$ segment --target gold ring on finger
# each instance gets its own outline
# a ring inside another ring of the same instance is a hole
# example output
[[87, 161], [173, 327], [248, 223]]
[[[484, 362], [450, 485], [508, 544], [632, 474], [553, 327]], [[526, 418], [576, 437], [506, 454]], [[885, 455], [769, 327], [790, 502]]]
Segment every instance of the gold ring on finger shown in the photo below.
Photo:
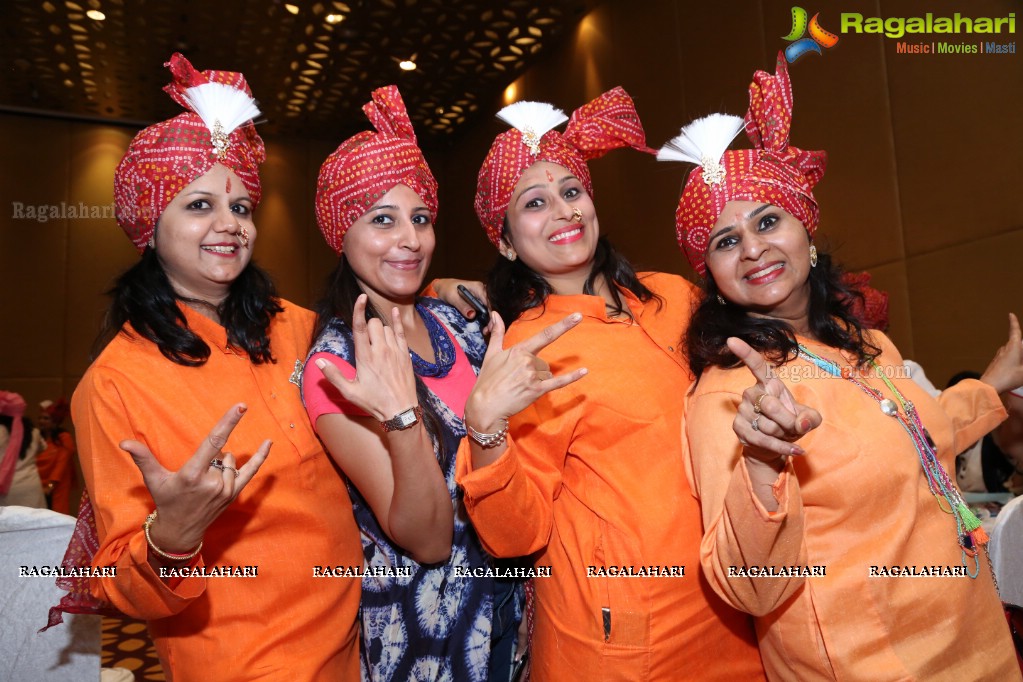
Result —
[[769, 394], [763, 393], [758, 397], [754, 403], [753, 408], [755, 414], [761, 414], [762, 410], [761, 408], [761, 404], [764, 398]]

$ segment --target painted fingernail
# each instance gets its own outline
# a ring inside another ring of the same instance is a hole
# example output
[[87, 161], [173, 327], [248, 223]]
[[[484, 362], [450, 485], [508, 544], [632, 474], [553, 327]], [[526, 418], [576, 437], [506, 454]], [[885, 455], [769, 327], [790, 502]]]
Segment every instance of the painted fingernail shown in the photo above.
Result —
[[237, 408], [240, 414], [244, 414], [246, 413], [248, 409], [246, 405], [241, 405]]
[[810, 419], [804, 418], [800, 423], [801, 431], [805, 433], [810, 430]]
[[790, 451], [792, 455], [802, 456], [806, 453], [802, 448], [796, 445], [793, 445]]
[[578, 312], [572, 314], [569, 318], [571, 322], [577, 322], [581, 321], [582, 317], [582, 314]]

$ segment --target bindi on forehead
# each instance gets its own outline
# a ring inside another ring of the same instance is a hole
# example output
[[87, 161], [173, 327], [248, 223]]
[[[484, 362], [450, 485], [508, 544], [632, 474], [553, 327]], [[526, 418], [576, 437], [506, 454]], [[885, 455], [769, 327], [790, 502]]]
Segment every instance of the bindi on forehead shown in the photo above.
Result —
[[225, 192], [230, 194], [231, 190], [231, 178], [229, 175], [226, 180]]
[[549, 182], [553, 182], [554, 178], [552, 174], [549, 169], [545, 169], [545, 173], [547, 181]]

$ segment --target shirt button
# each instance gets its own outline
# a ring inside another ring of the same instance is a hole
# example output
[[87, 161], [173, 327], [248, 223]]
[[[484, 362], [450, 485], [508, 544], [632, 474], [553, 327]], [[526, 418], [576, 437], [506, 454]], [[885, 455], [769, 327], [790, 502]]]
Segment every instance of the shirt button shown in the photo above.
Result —
[[673, 352], [674, 350], [674, 349], [671, 345], [670, 347], [669, 345], [668, 350]]
[[290, 423], [289, 426], [289, 427], [293, 429], [294, 427], [295, 429], [295, 427], [294, 423]]

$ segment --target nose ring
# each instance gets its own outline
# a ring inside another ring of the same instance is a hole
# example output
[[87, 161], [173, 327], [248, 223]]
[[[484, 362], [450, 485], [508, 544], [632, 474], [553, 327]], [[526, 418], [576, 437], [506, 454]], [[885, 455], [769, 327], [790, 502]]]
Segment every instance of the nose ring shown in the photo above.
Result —
[[581, 222], [582, 218], [582, 214], [580, 210], [577, 208], [573, 208], [573, 213], [572, 217], [575, 222]]
[[246, 226], [241, 226], [239, 233], [239, 235], [242, 241], [242, 246], [246, 248], [249, 246], [249, 234]]

